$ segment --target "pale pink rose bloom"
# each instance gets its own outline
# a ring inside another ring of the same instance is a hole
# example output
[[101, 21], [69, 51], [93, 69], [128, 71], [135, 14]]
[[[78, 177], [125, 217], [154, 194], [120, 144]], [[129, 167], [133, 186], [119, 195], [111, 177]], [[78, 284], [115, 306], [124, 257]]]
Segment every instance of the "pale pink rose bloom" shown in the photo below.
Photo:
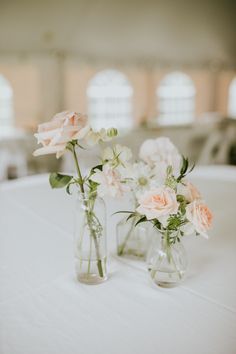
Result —
[[89, 132], [90, 128], [87, 122], [87, 116], [74, 112], [65, 111], [57, 114], [53, 117], [51, 121], [38, 125], [38, 132], [35, 136], [39, 142], [44, 146], [38, 149], [34, 152], [34, 156], [37, 156], [56, 153], [56, 157], [59, 158], [65, 152], [66, 146], [69, 141], [74, 140], [83, 139], [86, 135]]
[[178, 194], [183, 195], [188, 202], [192, 202], [195, 200], [201, 199], [201, 195], [197, 188], [190, 182], [186, 180], [184, 180], [183, 183], [178, 184]]
[[203, 236], [207, 238], [208, 238], [207, 232], [210, 228], [212, 223], [213, 216], [211, 212], [207, 206], [203, 201], [199, 200], [194, 200], [193, 202], [187, 205], [186, 210], [186, 217], [192, 224], [197, 232]]
[[155, 219], [155, 218], [165, 225], [169, 216], [178, 212], [179, 204], [176, 199], [176, 194], [174, 190], [168, 187], [163, 186], [146, 192], [138, 200], [139, 206], [137, 210], [140, 214], [145, 215], [148, 220]]
[[103, 197], [106, 195], [113, 197], [121, 197], [125, 194], [124, 193], [128, 191], [128, 187], [123, 183], [122, 184], [120, 173], [107, 164], [104, 166], [102, 171], [96, 169], [96, 173], [91, 176], [90, 179], [95, 182], [99, 184], [97, 191], [99, 196]]
[[144, 141], [140, 148], [139, 155], [141, 159], [147, 163], [152, 166], [160, 166], [160, 168], [166, 170], [167, 166], [172, 166], [174, 174], [178, 174], [180, 170], [181, 162], [181, 156], [178, 151], [174, 144], [173, 144], [169, 138], [165, 137], [161, 137], [156, 139], [148, 139]]

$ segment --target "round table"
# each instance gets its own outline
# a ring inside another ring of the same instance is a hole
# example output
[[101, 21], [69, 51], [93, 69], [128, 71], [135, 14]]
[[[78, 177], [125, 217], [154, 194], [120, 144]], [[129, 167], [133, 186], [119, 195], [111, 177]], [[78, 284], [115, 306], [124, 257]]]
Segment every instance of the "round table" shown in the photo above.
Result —
[[188, 253], [189, 265], [188, 278], [176, 288], [167, 289], [159, 288], [151, 283], [144, 263], [120, 259], [115, 256], [115, 226], [118, 216], [109, 216], [115, 211], [123, 208], [123, 202], [107, 200], [108, 220], [108, 243], [110, 255], [109, 267], [111, 276], [108, 281], [95, 287], [78, 283], [74, 276], [73, 235], [74, 197], [68, 196], [64, 190], [51, 190], [48, 184], [48, 176], [36, 176], [2, 184], [0, 190], [0, 354], [139, 354], [143, 353], [148, 354], [236, 354], [236, 179], [236, 168], [224, 166], [203, 168], [197, 168], [191, 179], [198, 186], [214, 213], [214, 222], [209, 241], [199, 237], [186, 237], [183, 241]]

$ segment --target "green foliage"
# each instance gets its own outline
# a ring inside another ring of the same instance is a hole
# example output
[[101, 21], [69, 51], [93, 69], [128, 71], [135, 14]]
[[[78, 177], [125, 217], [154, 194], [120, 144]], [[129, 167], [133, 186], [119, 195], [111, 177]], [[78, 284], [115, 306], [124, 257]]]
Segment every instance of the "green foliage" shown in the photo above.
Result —
[[166, 170], [167, 177], [166, 178], [165, 185], [170, 188], [174, 190], [176, 190], [177, 186], [177, 182], [173, 174], [173, 167], [170, 165], [169, 165]]
[[71, 182], [73, 183], [68, 183], [68, 185], [66, 187], [66, 192], [70, 195], [71, 195], [71, 191], [70, 190], [71, 184], [74, 184], [76, 182]]
[[155, 219], [151, 220], [152, 224], [153, 222], [153, 226], [155, 229], [156, 227], [158, 231], [162, 232], [162, 226], [159, 220]]
[[115, 128], [109, 128], [107, 131], [107, 136], [111, 138], [116, 137], [118, 134], [118, 130]]
[[62, 188], [68, 185], [69, 183], [73, 178], [73, 176], [65, 175], [57, 173], [51, 173], [49, 177], [49, 181], [52, 188]]
[[168, 220], [168, 224], [167, 229], [173, 231], [177, 231], [180, 227], [182, 225], [182, 221], [180, 217], [177, 215], [171, 215]]
[[147, 220], [146, 216], [141, 216], [141, 218], [135, 223], [135, 227], [136, 226], [141, 223], [148, 221]]
[[111, 215], [122, 214], [122, 213], [133, 214], [131, 215], [135, 214], [135, 213], [131, 211], [118, 211], [114, 213]]
[[132, 218], [138, 215], [136, 213], [132, 213], [127, 217], [126, 222]]
[[182, 158], [182, 166], [180, 171], [180, 175], [178, 177], [176, 181], [177, 181], [177, 183], [181, 182], [182, 179], [186, 177], [186, 175], [190, 173], [194, 169], [195, 165], [194, 163], [191, 167], [190, 169], [189, 166], [189, 161], [187, 157], [186, 159], [183, 155]]
[[126, 221], [130, 220], [132, 218], [137, 217], [138, 219], [136, 223], [135, 222], [135, 226], [136, 226], [141, 223], [144, 222], [148, 221], [146, 217], [146, 216], [138, 214], [138, 213], [130, 211], [120, 211], [116, 212], [112, 215], [125, 213], [127, 214], [131, 214], [127, 217]]
[[90, 175], [95, 173], [96, 171], [97, 170], [102, 171], [103, 167], [103, 164], [98, 164], [100, 165], [97, 165], [91, 169], [91, 174]]
[[182, 195], [177, 195], [177, 201], [179, 202], [180, 206], [179, 205], [179, 210], [182, 215], [184, 215], [186, 211], [186, 208], [187, 202], [184, 196]]

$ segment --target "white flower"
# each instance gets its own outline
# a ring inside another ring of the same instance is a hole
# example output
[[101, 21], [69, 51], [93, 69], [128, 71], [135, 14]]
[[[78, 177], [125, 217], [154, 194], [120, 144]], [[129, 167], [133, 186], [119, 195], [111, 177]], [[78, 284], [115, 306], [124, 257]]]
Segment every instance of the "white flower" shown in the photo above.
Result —
[[98, 131], [94, 131], [91, 127], [89, 131], [87, 134], [84, 139], [84, 142], [89, 146], [93, 146], [100, 142], [105, 142], [109, 141], [118, 134], [117, 129], [113, 128], [105, 129], [103, 128]]
[[97, 188], [98, 195], [102, 197], [106, 195], [108, 195], [112, 197], [119, 197], [123, 196], [126, 191], [128, 191], [128, 189], [126, 185], [122, 183], [122, 182], [120, 174], [117, 170], [112, 168], [109, 164], [105, 164], [102, 171], [98, 170], [89, 178], [100, 185]]
[[117, 144], [115, 147], [111, 148], [112, 147], [107, 147], [103, 152], [102, 158], [110, 164], [117, 167], [119, 165], [125, 167], [127, 163], [132, 157], [132, 153], [130, 149], [128, 147]]
[[133, 192], [135, 193], [136, 197], [140, 196], [143, 192], [149, 188], [150, 188], [153, 175], [152, 170], [149, 165], [145, 164], [145, 163], [141, 161], [133, 164], [128, 164], [124, 170], [122, 172], [122, 178], [124, 178], [130, 186]]
[[103, 128], [99, 131], [95, 131], [92, 129], [90, 129], [88, 133], [85, 137], [84, 140], [87, 145], [92, 146], [96, 145], [98, 142], [103, 141], [107, 141], [111, 140], [111, 138], [107, 136], [107, 134], [106, 129]]
[[153, 169], [154, 179], [156, 183], [156, 184], [160, 186], [165, 184], [167, 176], [167, 169], [168, 165], [163, 161], [160, 161], [158, 164], [154, 165]]
[[174, 174], [178, 174], [180, 170], [181, 160], [181, 156], [178, 151], [174, 144], [171, 142], [169, 138], [165, 137], [161, 137], [156, 139], [148, 139], [144, 141], [140, 148], [139, 155], [141, 159], [147, 163], [152, 166], [161, 164], [161, 168], [166, 170], [167, 166], [172, 166]]

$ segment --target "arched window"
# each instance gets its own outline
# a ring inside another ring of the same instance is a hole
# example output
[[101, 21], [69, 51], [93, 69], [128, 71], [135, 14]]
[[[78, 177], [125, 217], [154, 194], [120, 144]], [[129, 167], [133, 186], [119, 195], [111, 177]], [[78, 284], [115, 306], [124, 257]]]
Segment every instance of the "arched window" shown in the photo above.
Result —
[[87, 88], [88, 106], [88, 112], [91, 124], [95, 129], [114, 127], [121, 129], [129, 128], [133, 125], [132, 112], [132, 101], [133, 89], [125, 75], [118, 71], [109, 69], [97, 73], [90, 81]]
[[13, 123], [13, 92], [11, 87], [9, 83], [4, 77], [4, 76], [0, 75], [0, 130], [3, 131], [7, 130], [12, 127]]
[[236, 118], [236, 78], [234, 78], [231, 83], [229, 89], [228, 107], [228, 113], [230, 117], [235, 118]]
[[164, 77], [156, 91], [157, 98], [158, 120], [161, 124], [182, 124], [187, 123], [193, 121], [195, 113], [195, 93], [196, 93], [194, 84], [190, 77], [185, 74], [181, 72], [172, 72]]

